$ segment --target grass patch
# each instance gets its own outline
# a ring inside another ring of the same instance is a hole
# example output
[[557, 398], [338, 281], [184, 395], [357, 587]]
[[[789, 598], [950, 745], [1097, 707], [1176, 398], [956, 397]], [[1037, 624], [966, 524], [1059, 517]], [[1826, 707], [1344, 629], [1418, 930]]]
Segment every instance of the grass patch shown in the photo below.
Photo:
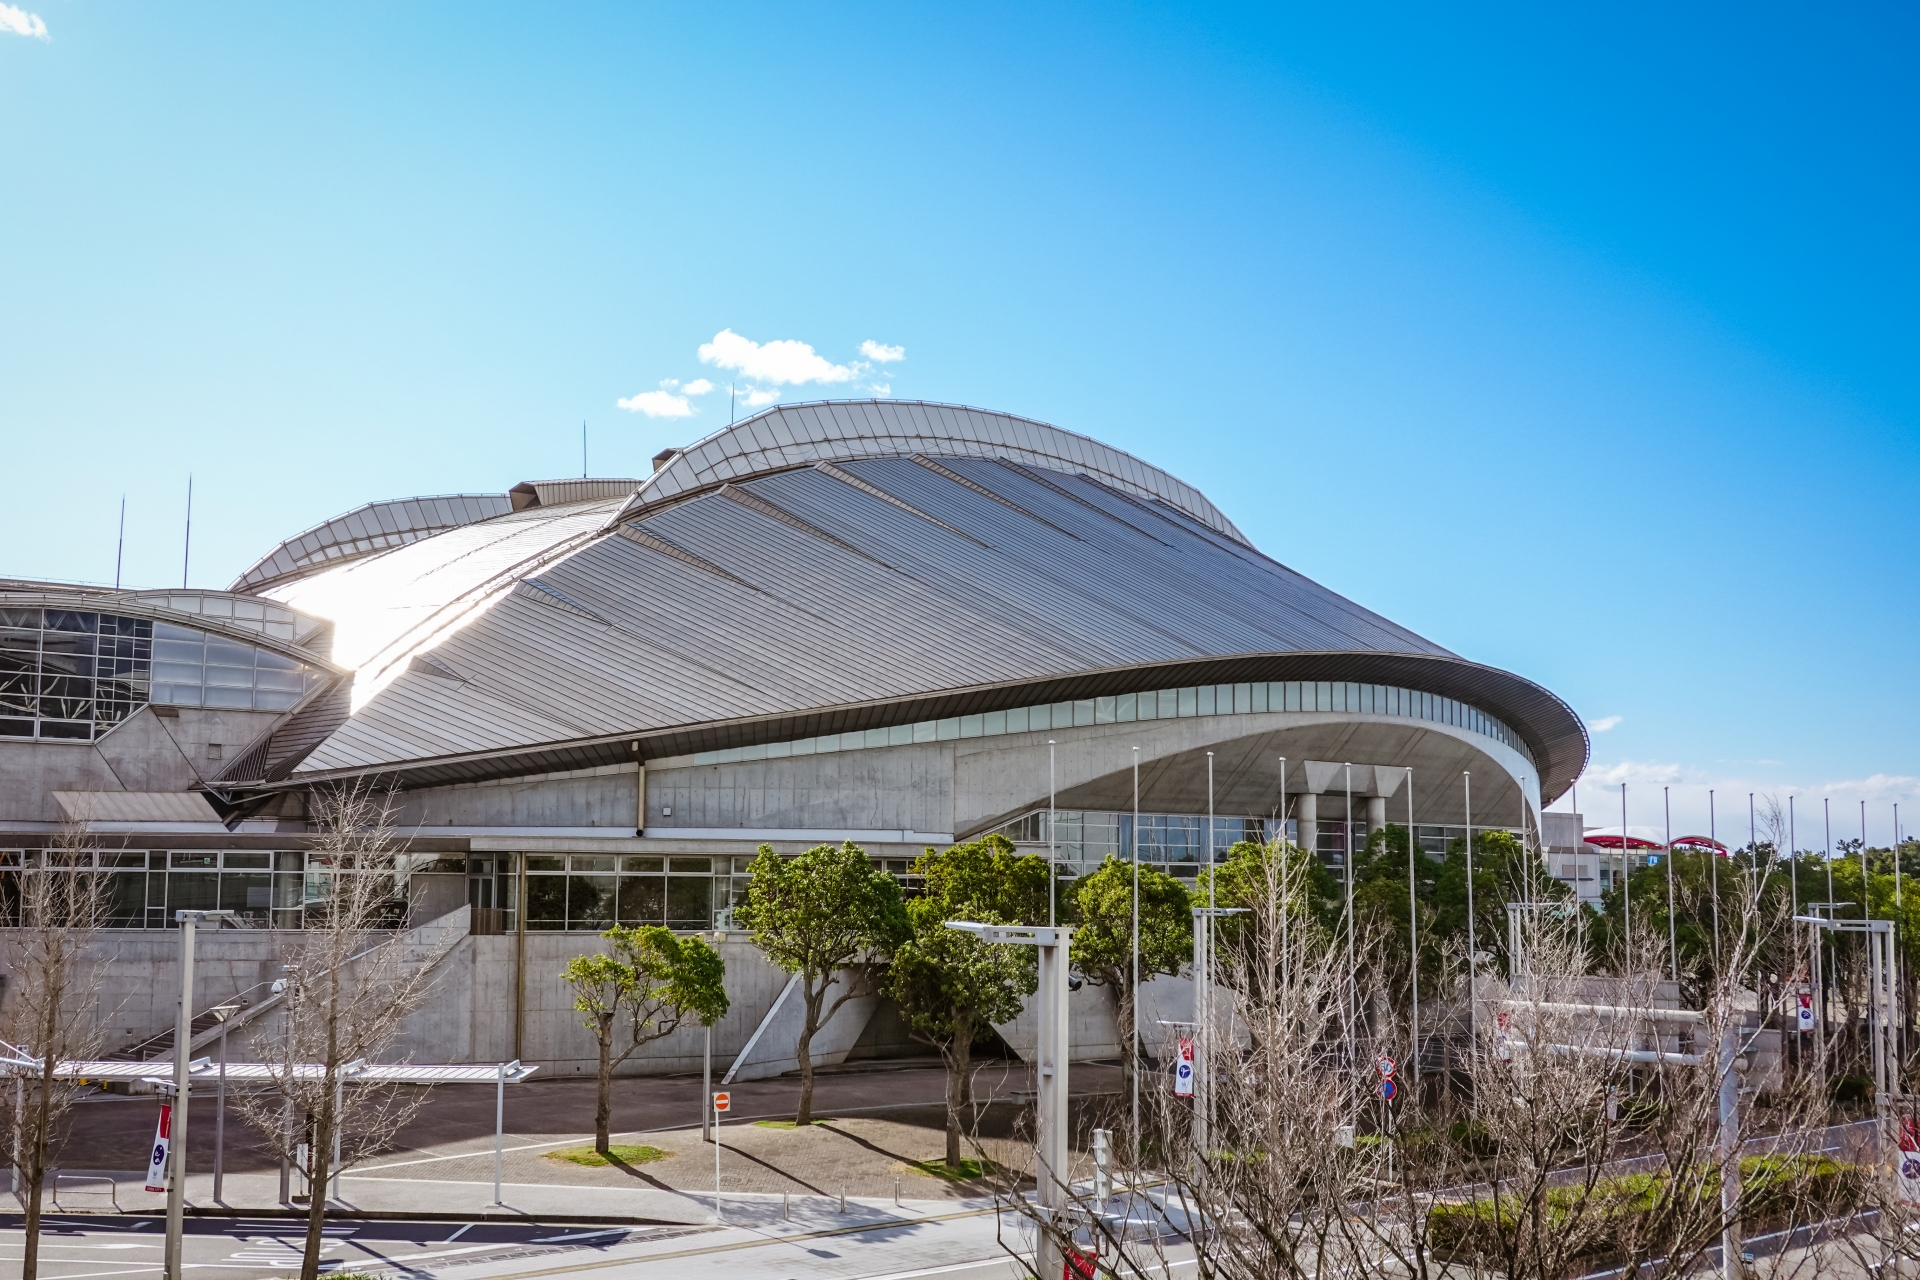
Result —
[[602, 1155], [591, 1146], [570, 1148], [544, 1153], [546, 1159], [570, 1163], [588, 1167], [606, 1167], [614, 1164], [639, 1165], [662, 1160], [674, 1154], [670, 1151], [647, 1145], [626, 1145], [614, 1144], [607, 1155]]
[[[792, 1120], [762, 1120], [751, 1123], [756, 1127], [780, 1130], [791, 1130], [797, 1127], [796, 1122]], [[816, 1117], [811, 1120], [811, 1125], [822, 1125], [832, 1123], [834, 1118], [828, 1117]]]
[[902, 1166], [906, 1171], [952, 1183], [975, 1181], [999, 1172], [999, 1167], [993, 1163], [964, 1157], [957, 1165], [949, 1165], [943, 1160], [911, 1162]]

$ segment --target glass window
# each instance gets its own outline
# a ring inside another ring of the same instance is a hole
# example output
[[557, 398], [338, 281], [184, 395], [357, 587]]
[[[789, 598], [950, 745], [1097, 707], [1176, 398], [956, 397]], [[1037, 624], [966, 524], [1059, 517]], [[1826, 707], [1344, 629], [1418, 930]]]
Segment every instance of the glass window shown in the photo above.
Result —
[[631, 873], [660, 873], [663, 869], [663, 860], [659, 857], [637, 856], [623, 856], [621, 860], [621, 871]]
[[230, 869], [270, 869], [271, 854], [264, 852], [230, 851], [225, 854], [223, 865]]
[[959, 737], [963, 739], [982, 736], [983, 716], [979, 714], [960, 716]]
[[624, 926], [661, 925], [665, 924], [666, 880], [658, 876], [622, 876], [618, 882], [618, 899], [617, 910], [618, 922]]
[[272, 907], [272, 876], [267, 873], [253, 874], [228, 874], [220, 877], [220, 899], [221, 909], [233, 911], [248, 919], [264, 923]]
[[536, 855], [530, 854], [525, 856], [525, 869], [530, 872], [562, 871], [566, 869], [564, 857], [548, 855]]
[[108, 912], [111, 928], [144, 928], [145, 920], [147, 877], [144, 871], [111, 873], [108, 877]]
[[1029, 731], [1030, 723], [1030, 708], [1023, 707], [1007, 711], [1007, 733], [1021, 733]]
[[682, 874], [710, 874], [712, 870], [711, 859], [702, 857], [672, 857], [669, 863], [669, 868], [672, 872]]
[[214, 868], [217, 864], [217, 853], [207, 852], [175, 851], [170, 856], [170, 863], [173, 868]]
[[710, 928], [712, 923], [711, 897], [713, 881], [708, 878], [687, 877], [667, 879], [667, 923], [670, 928], [700, 930]]
[[613, 925], [615, 878], [610, 875], [572, 875], [567, 878], [567, 922], [570, 930], [603, 930]]
[[576, 854], [571, 856], [571, 869], [575, 872], [589, 871], [598, 872], [612, 872], [615, 868], [615, 857], [606, 855], [584, 855]]
[[167, 877], [167, 903], [169, 923], [174, 912], [185, 910], [219, 910], [218, 887], [220, 878], [216, 872], [171, 872]]
[[552, 875], [528, 876], [527, 883], [527, 930], [563, 930], [566, 926], [566, 878]]

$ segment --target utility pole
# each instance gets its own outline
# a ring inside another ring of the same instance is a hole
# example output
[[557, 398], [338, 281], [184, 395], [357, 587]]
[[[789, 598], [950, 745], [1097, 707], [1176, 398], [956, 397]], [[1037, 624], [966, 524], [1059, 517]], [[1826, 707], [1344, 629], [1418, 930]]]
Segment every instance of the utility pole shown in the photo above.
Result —
[[180, 929], [181, 992], [175, 1032], [174, 1095], [171, 1130], [164, 1258], [165, 1280], [182, 1280], [182, 1246], [188, 1119], [195, 935], [196, 924], [208, 920], [217, 929], [219, 921], [233, 917], [233, 911], [180, 910], [175, 913]]
[[1069, 1056], [1068, 991], [1069, 943], [1073, 929], [993, 925], [953, 920], [946, 927], [970, 933], [986, 942], [1035, 946], [1038, 959], [1038, 1035], [1034, 1058], [1036, 1075], [1036, 1197], [1044, 1226], [1038, 1233], [1035, 1264], [1039, 1277], [1063, 1275], [1066, 1260], [1058, 1239], [1072, 1230], [1065, 1216], [1071, 1197], [1068, 1139], [1068, 1072]]

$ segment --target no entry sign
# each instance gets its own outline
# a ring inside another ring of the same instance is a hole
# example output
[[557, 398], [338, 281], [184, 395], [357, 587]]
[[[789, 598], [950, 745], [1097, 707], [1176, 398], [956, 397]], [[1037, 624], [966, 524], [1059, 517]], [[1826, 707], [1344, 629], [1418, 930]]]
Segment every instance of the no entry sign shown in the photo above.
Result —
[[726, 1092], [715, 1092], [713, 1096], [713, 1104], [715, 1112], [722, 1113], [730, 1111], [730, 1094]]

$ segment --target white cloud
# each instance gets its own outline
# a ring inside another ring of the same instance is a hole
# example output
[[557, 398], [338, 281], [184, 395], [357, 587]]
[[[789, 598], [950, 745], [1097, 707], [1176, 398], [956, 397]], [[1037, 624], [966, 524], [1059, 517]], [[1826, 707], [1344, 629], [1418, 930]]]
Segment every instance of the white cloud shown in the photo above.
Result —
[[48, 30], [42, 18], [37, 14], [31, 14], [17, 7], [0, 3], [0, 30], [25, 37], [34, 38], [46, 43], [50, 39]]
[[683, 389], [683, 393], [690, 396], [698, 396], [707, 394], [713, 390], [713, 384], [702, 377], [686, 384]]
[[[1844, 796], [1857, 802], [1864, 799], [1870, 803], [1900, 800], [1920, 794], [1920, 777], [1901, 775], [1889, 775], [1882, 773], [1863, 779], [1824, 784], [1818, 789], [1830, 796]], [[1902, 826], [1904, 830], [1908, 822], [1903, 817]]]
[[1683, 772], [1681, 764], [1624, 760], [1616, 764], [1606, 765], [1591, 763], [1580, 779], [1580, 783], [1595, 783], [1615, 787], [1624, 783], [1636, 786], [1674, 784], [1681, 779]]
[[1619, 725], [1624, 720], [1622, 715], [1611, 715], [1588, 721], [1587, 726], [1592, 733], [1604, 733]]
[[882, 383], [873, 383], [869, 388], [870, 392], [877, 397], [888, 397], [891, 393], [891, 389], [890, 384]]
[[665, 390], [643, 392], [617, 401], [618, 408], [654, 418], [683, 418], [692, 416], [695, 411], [685, 396], [677, 395]]
[[701, 362], [737, 371], [754, 380], [773, 384], [840, 383], [851, 381], [857, 374], [852, 367], [833, 363], [818, 355], [809, 344], [791, 339], [757, 343], [725, 328], [711, 342], [701, 344], [697, 353]]
[[860, 351], [866, 358], [877, 363], [890, 363], [905, 360], [904, 346], [892, 346], [875, 342], [871, 340], [862, 341]]
[[742, 397], [747, 405], [751, 407], [759, 407], [777, 401], [780, 395], [779, 390], [753, 388], [744, 390]]

